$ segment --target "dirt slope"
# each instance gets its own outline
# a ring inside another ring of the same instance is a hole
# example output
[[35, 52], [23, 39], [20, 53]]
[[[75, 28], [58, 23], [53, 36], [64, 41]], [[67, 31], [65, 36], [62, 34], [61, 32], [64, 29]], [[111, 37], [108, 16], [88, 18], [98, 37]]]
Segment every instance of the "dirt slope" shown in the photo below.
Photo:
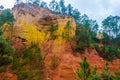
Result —
[[[44, 46], [45, 46], [45, 49], [46, 49], [46, 45], [50, 48], [47, 48], [48, 49], [52, 50], [50, 52], [46, 52], [48, 53], [45, 59], [45, 64], [48, 71], [47, 74], [48, 72], [47, 76], [48, 75], [46, 80], [74, 80], [76, 75], [76, 71], [78, 67], [79, 69], [79, 62], [82, 61], [84, 56], [86, 56], [91, 68], [91, 69], [96, 65], [98, 68], [98, 72], [101, 72], [102, 68], [103, 69], [105, 62], [105, 60], [98, 55], [95, 49], [86, 49], [85, 53], [83, 54], [76, 53], [76, 56], [73, 55], [72, 50], [70, 46], [70, 43], [64, 43], [60, 45], [55, 44], [55, 43], [53, 40], [51, 43], [50, 41], [48, 45], [47, 42]], [[109, 67], [111, 71], [112, 72], [119, 69], [118, 68], [118, 67], [120, 64], [119, 60], [115, 60], [111, 62], [109, 62]], [[53, 55], [56, 55], [59, 61], [58, 60], [58, 65], [55, 69], [51, 69], [51, 60]], [[47, 51], [48, 51], [50, 50], [46, 50]]]

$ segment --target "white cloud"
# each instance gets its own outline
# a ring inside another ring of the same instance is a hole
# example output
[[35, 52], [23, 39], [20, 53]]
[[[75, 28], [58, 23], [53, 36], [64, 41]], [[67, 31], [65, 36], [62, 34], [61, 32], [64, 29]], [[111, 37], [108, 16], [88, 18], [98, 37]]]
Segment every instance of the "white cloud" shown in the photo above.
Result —
[[116, 15], [120, 16], [120, 10], [119, 12], [120, 8], [119, 6], [120, 4], [120, 0], [91, 0], [93, 1], [87, 0], [64, 0], [67, 2], [71, 3], [75, 8], [79, 9], [79, 10], [83, 15], [83, 13], [87, 14], [90, 18], [97, 20], [99, 23], [100, 24], [102, 20], [106, 18], [107, 16], [112, 15]]
[[6, 8], [12, 8], [14, 6], [15, 0], [0, 0], [0, 5], [2, 5]]

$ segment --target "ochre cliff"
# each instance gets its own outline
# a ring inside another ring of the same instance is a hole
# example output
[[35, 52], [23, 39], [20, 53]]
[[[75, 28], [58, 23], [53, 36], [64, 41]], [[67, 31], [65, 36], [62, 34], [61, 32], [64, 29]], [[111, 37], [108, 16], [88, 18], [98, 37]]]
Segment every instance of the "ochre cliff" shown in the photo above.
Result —
[[58, 36], [59, 39], [58, 40], [62, 39], [62, 35], [65, 30], [64, 31], [67, 22], [70, 21], [72, 29], [71, 27], [71, 31], [70, 36], [72, 38], [75, 34], [75, 30], [76, 30], [75, 26], [76, 26], [74, 19], [71, 17], [69, 17], [61, 15], [54, 14], [50, 11], [44, 8], [42, 8], [30, 5], [24, 4], [19, 4], [21, 5], [16, 5], [13, 9], [12, 11], [16, 21], [15, 22], [13, 29], [12, 37], [13, 36], [15, 37], [23, 40], [23, 42], [28, 44], [31, 43], [44, 43], [42, 42], [46, 41], [50, 39], [50, 29], [51, 25], [58, 25], [58, 29], [54, 34]]

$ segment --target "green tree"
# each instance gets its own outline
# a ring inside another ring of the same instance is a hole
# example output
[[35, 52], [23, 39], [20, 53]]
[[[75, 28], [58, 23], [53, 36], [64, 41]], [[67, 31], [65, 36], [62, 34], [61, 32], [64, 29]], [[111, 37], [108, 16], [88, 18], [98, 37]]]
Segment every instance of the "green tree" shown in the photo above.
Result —
[[100, 76], [97, 74], [97, 66], [94, 66], [94, 67], [91, 73], [90, 80], [101, 80]]
[[96, 20], [89, 19], [89, 17], [85, 14], [81, 16], [80, 17], [80, 22], [78, 22], [84, 26], [89, 27], [91, 31], [94, 31], [92, 32], [97, 33], [99, 26], [100, 25], [98, 25]]
[[99, 26], [96, 21], [97, 20], [90, 20], [90, 27], [91, 31], [94, 31], [92, 32], [97, 33]]
[[77, 10], [79, 9], [75, 9], [75, 11], [74, 9], [72, 15], [77, 23], [81, 23], [79, 22], [80, 20], [80, 15], [81, 15], [79, 11]]
[[76, 31], [76, 43], [77, 41], [76, 51], [81, 52], [82, 52], [86, 49], [85, 48], [90, 46], [90, 45], [93, 41], [91, 36], [91, 32], [89, 27], [85, 27], [85, 26], [78, 25]]
[[119, 34], [120, 30], [120, 17], [118, 16], [110, 16], [112, 15], [109, 16], [105, 19], [102, 21], [102, 26], [104, 30], [104, 32], [108, 34], [110, 36], [118, 37], [116, 36]]
[[60, 8], [60, 12], [61, 14], [65, 14], [66, 8], [64, 3], [66, 2], [64, 0], [60, 0], [59, 3]]
[[40, 2], [40, 0], [34, 0], [33, 3], [33, 5], [39, 6]]
[[67, 38], [65, 39], [70, 40], [70, 36], [72, 27], [71, 25], [71, 21], [68, 21], [66, 24], [65, 29], [64, 27], [65, 31], [64, 34], [64, 38]]
[[50, 9], [55, 12], [56, 12], [58, 4], [55, 0], [52, 0], [49, 5]]
[[40, 3], [40, 7], [47, 8], [48, 8], [47, 3], [43, 1]]
[[14, 21], [14, 17], [11, 13], [9, 9], [2, 11], [2, 13], [0, 15], [0, 26], [1, 26], [5, 23], [13, 23]]
[[104, 80], [114, 80], [113, 77], [109, 71], [108, 62], [106, 62], [103, 70], [101, 73], [101, 79]]
[[77, 70], [78, 80], [80, 79], [83, 80], [88, 80], [90, 76], [91, 73], [90, 72], [89, 64], [86, 58], [85, 56], [83, 62], [80, 62], [80, 66], [81, 68]]
[[50, 30], [50, 35], [52, 39], [54, 39], [58, 36], [56, 34], [55, 36], [55, 31], [58, 30], [58, 25], [51, 25]]
[[15, 20], [13, 15], [12, 14], [9, 9], [2, 11], [2, 14], [0, 16], [0, 27], [4, 25], [6, 23], [7, 24], [6, 29], [7, 27], [10, 31], [11, 29], [11, 34], [10, 38], [12, 36], [12, 32], [14, 20]]
[[84, 25], [82, 26], [90, 27], [90, 22], [89, 17], [85, 14], [81, 16], [80, 19], [80, 24]]
[[67, 8], [66, 6], [66, 11], [67, 15], [72, 16], [73, 10], [73, 8], [71, 4], [68, 4]]
[[11, 54], [15, 52], [14, 48], [10, 45], [10, 42], [4, 39], [3, 36], [3, 31], [1, 27], [2, 26], [6, 23], [13, 23], [14, 19], [13, 15], [10, 13], [10, 10], [5, 10], [1, 13], [3, 14], [0, 14], [0, 66], [9, 64], [10, 62], [11, 64], [12, 59], [12, 55], [14, 54]]

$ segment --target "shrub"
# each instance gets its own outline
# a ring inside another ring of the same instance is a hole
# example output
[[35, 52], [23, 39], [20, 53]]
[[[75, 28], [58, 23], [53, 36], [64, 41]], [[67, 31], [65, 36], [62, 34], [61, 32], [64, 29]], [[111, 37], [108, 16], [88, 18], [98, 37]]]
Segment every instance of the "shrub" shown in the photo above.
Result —
[[102, 40], [103, 43], [106, 44], [110, 44], [110, 36], [108, 34], [104, 33], [103, 32], [103, 36], [104, 36]]
[[55, 55], [53, 55], [51, 59], [51, 65], [52, 69], [55, 69], [58, 65], [58, 57]]
[[119, 66], [119, 70], [114, 72], [115, 76], [115, 80], [120, 80], [120, 68]]
[[91, 46], [94, 42], [92, 38], [91, 31], [89, 28], [90, 27], [81, 26], [83, 27], [77, 27], [76, 36], [76, 40], [77, 44], [76, 51], [83, 52], [84, 51], [86, 47], [90, 47], [90, 44]]
[[114, 59], [115, 58], [120, 58], [120, 55], [119, 48], [111, 46], [104, 46], [102, 49], [103, 55], [108, 61], [109, 59], [109, 61]]
[[0, 49], [1, 55], [5, 55], [5, 54], [9, 55], [13, 53], [15, 53], [15, 49], [11, 46], [9, 41], [5, 40], [1, 35], [0, 38]]
[[15, 55], [13, 57], [12, 65], [11, 69], [14, 70], [20, 70], [22, 65], [21, 65], [20, 61], [20, 57], [19, 57]]
[[19, 72], [18, 75], [18, 80], [25, 80], [28, 76], [28, 72]]
[[86, 80], [88, 80], [90, 76], [91, 72], [90, 73], [89, 62], [88, 64], [87, 60], [85, 56], [83, 62], [80, 62], [80, 64], [81, 68], [79, 69], [77, 69], [77, 79]]
[[101, 75], [101, 79], [104, 80], [114, 80], [114, 78], [109, 72], [103, 71], [102, 71]]
[[4, 66], [5, 67], [0, 67], [0, 73], [5, 72], [6, 72], [6, 67]]
[[106, 61], [106, 63], [102, 72], [101, 73], [101, 79], [104, 80], [114, 80], [114, 78], [110, 72], [109, 71], [108, 63]]
[[12, 61], [12, 57], [7, 55], [4, 55], [0, 57], [0, 66], [5, 65], [7, 65], [11, 63]]
[[36, 54], [35, 51], [30, 48], [31, 49], [26, 49], [25, 48], [23, 57], [26, 58], [32, 59]]
[[98, 53], [100, 52], [100, 48], [98, 44], [94, 44], [94, 47]]
[[0, 14], [0, 26], [4, 25], [4, 23], [13, 23], [14, 21], [14, 17], [11, 13], [9, 9], [7, 9], [3, 11], [2, 10], [2, 14]]
[[101, 80], [100, 76], [97, 74], [93, 75], [91, 75], [90, 80]]
[[54, 33], [58, 30], [58, 25], [51, 25], [50, 30], [50, 35], [52, 39], [54, 39], [58, 36]]
[[101, 80], [100, 76], [97, 74], [97, 67], [95, 65], [91, 73], [90, 80]]
[[75, 50], [78, 52], [84, 52], [86, 46], [87, 45], [82, 42], [78, 42]]
[[72, 26], [71, 25], [71, 21], [67, 21], [66, 26], [64, 28], [64, 32], [62, 36], [63, 36], [63, 38], [67, 39], [65, 40], [70, 40], [71, 35], [70, 37], [71, 33]]
[[43, 57], [41, 53], [39, 53], [38, 56], [40, 67], [44, 67], [44, 62]]

